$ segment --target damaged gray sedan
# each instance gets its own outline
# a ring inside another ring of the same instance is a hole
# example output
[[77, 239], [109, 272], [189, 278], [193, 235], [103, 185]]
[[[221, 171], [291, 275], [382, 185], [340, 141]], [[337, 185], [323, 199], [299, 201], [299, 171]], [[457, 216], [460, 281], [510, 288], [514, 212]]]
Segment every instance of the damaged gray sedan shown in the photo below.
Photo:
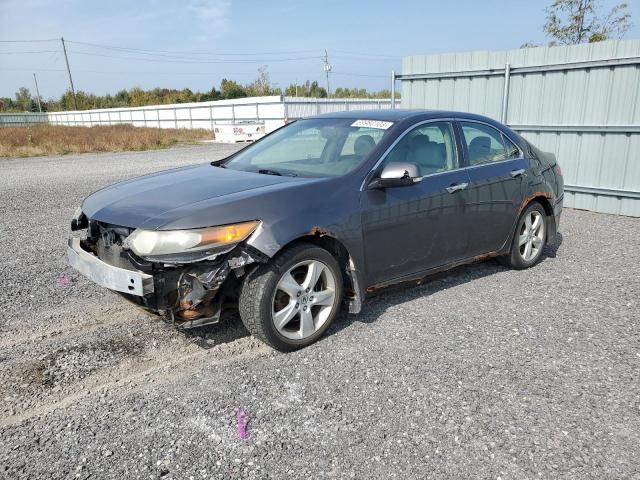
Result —
[[225, 311], [237, 311], [251, 333], [278, 350], [289, 351], [309, 345], [325, 333], [343, 305], [350, 313], [359, 313], [366, 295], [390, 284], [419, 280], [434, 272], [494, 256], [518, 270], [532, 266], [541, 259], [544, 246], [556, 235], [562, 206], [563, 186], [561, 171], [553, 155], [543, 153], [510, 129], [486, 117], [455, 112], [392, 110], [336, 113], [294, 121], [224, 160], [161, 172], [118, 183], [89, 195], [71, 221], [71, 230], [80, 232], [69, 239], [68, 261], [79, 272], [183, 329], [218, 322]]

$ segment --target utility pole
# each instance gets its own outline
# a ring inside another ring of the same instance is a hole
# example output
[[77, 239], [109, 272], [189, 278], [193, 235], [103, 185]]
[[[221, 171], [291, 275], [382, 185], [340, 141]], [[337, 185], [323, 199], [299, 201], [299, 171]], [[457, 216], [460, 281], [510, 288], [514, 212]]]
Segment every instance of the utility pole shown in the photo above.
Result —
[[34, 80], [36, 89], [37, 97], [36, 96], [38, 108], [40, 113], [42, 113], [42, 111], [40, 97], [38, 85], [36, 75], [37, 74], [33, 73]]
[[327, 50], [325, 50], [324, 63], [324, 69], [326, 76], [327, 89], [327, 93], [328, 99], [331, 95], [330, 91], [329, 74], [330, 73], [332, 68], [328, 60], [328, 55]]
[[65, 38], [61, 37], [61, 40], [67, 68], [70, 84], [74, 102], [74, 106], [75, 110], [78, 110], [77, 101], [71, 73], [68, 60], [66, 48], [65, 44], [64, 39]]

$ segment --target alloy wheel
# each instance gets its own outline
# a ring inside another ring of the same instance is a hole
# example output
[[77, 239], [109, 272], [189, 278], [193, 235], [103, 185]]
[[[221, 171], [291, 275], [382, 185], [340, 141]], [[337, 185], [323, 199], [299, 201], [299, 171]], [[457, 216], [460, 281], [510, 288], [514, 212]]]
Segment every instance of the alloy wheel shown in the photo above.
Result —
[[544, 220], [541, 213], [535, 210], [531, 210], [524, 218], [520, 228], [519, 239], [518, 245], [520, 254], [524, 261], [529, 262], [537, 257], [544, 244], [545, 232], [545, 227]]
[[311, 336], [321, 328], [329, 318], [334, 307], [336, 291], [336, 280], [332, 272], [327, 265], [317, 260], [307, 260], [296, 264], [283, 274], [278, 282], [272, 303], [272, 320], [277, 331], [286, 338], [297, 340], [305, 339]]

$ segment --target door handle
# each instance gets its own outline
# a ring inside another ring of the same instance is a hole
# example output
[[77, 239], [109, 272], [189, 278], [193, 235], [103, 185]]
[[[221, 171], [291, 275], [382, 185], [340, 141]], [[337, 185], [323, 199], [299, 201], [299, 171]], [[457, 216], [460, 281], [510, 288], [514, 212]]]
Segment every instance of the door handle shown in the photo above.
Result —
[[448, 187], [446, 187], [446, 190], [450, 193], [455, 193], [456, 191], [463, 190], [468, 187], [468, 183], [457, 183], [459, 184], [454, 184]]
[[524, 169], [515, 169], [517, 170], [512, 170], [510, 173], [510, 175], [514, 178], [521, 176], [526, 176], [526, 170]]

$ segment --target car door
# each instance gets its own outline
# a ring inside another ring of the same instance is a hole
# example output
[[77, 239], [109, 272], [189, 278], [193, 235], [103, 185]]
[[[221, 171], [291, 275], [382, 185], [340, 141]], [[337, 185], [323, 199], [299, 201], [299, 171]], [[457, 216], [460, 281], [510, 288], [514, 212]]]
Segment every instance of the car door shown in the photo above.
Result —
[[520, 149], [499, 130], [485, 123], [465, 120], [459, 122], [459, 131], [464, 150], [470, 183], [463, 193], [467, 210], [465, 216], [469, 233], [468, 257], [489, 253], [499, 250], [509, 238], [515, 223], [524, 192], [523, 179], [527, 175], [528, 162], [521, 153]]
[[409, 186], [379, 188], [365, 188], [362, 192], [362, 215], [363, 237], [368, 279], [371, 285], [378, 284], [439, 266], [461, 257], [465, 253], [467, 236], [463, 216], [465, 211], [463, 198], [460, 194], [469, 182], [466, 170], [460, 168], [460, 146], [456, 140], [453, 123], [448, 121], [424, 122], [410, 129], [401, 136], [383, 157], [376, 168], [377, 176], [387, 164], [407, 162], [417, 164], [422, 180]]

